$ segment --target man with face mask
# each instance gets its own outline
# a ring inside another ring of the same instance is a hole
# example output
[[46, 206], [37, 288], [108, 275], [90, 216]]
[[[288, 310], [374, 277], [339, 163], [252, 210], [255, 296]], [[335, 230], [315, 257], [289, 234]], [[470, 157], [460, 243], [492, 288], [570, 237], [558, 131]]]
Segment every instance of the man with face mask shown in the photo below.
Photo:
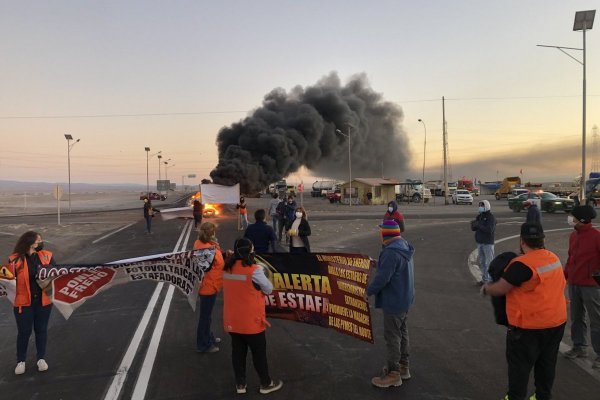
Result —
[[591, 205], [581, 205], [573, 208], [567, 222], [575, 229], [570, 235], [568, 257], [564, 273], [568, 283], [568, 291], [570, 302], [571, 329], [572, 349], [563, 354], [568, 359], [583, 358], [587, 356], [587, 322], [589, 320], [591, 344], [596, 355], [592, 367], [600, 370], [600, 288], [591, 275], [595, 272], [600, 271], [600, 231], [593, 227], [591, 222], [596, 216], [596, 212]]
[[521, 226], [520, 249], [522, 255], [513, 259], [508, 265], [499, 280], [493, 283], [484, 284], [481, 290], [482, 294], [489, 294], [493, 296], [506, 296], [506, 314], [508, 321], [508, 327], [506, 341], [506, 355], [508, 366], [508, 390], [504, 400], [526, 400], [530, 372], [534, 368], [535, 394], [528, 399], [547, 400], [552, 398], [551, 392], [555, 376], [555, 367], [559, 348], [563, 335], [567, 317], [567, 303], [564, 293], [566, 284], [561, 263], [557, 255], [544, 248], [544, 233], [541, 225], [537, 223], [525, 223]]
[[394, 220], [399, 226], [402, 233], [405, 231], [404, 218], [403, 214], [398, 211], [398, 206], [395, 200], [388, 203], [388, 207], [383, 219], [384, 220]]
[[494, 259], [494, 241], [496, 222], [495, 216], [491, 212], [491, 207], [488, 200], [482, 200], [479, 204], [479, 213], [475, 220], [471, 221], [471, 228], [475, 233], [475, 239], [478, 247], [479, 263], [482, 274], [482, 280], [478, 283], [482, 284], [487, 283], [492, 281], [488, 271], [490, 262]]

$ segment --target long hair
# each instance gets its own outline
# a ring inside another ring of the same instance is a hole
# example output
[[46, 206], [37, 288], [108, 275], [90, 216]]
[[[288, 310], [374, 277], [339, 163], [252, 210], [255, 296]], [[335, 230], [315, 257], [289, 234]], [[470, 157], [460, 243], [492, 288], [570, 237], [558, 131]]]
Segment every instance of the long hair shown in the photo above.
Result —
[[200, 231], [198, 235], [198, 239], [202, 242], [204, 243], [208, 243], [212, 241], [212, 239], [215, 235], [216, 231], [216, 226], [214, 223], [210, 222], [203, 222], [200, 227]]
[[307, 215], [305, 210], [304, 207], [300, 206], [296, 208], [295, 212], [299, 212], [298, 211], [302, 212], [302, 218], [306, 220], [307, 220]]
[[253, 263], [249, 263], [249, 258], [253, 245], [252, 241], [246, 238], [241, 238], [236, 240], [234, 244], [233, 255], [232, 255], [226, 259], [224, 269], [229, 272], [230, 272], [233, 266], [237, 260], [241, 260], [243, 266], [249, 266]]
[[36, 242], [38, 236], [41, 236], [37, 232], [33, 231], [28, 231], [21, 235], [21, 236], [18, 240], [14, 248], [13, 252], [22, 256], [27, 255], [31, 246]]

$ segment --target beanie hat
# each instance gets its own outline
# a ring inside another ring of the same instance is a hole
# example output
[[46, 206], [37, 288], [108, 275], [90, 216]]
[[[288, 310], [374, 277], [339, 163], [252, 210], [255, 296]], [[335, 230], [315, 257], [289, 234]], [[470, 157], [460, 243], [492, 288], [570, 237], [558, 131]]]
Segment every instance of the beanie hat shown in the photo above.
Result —
[[380, 226], [381, 235], [382, 239], [384, 245], [386, 245], [394, 239], [401, 236], [400, 228], [397, 222], [393, 220], [385, 220]]
[[571, 214], [579, 221], [585, 224], [590, 223], [592, 219], [596, 218], [596, 211], [592, 206], [588, 205], [581, 205], [573, 208]]
[[526, 239], [543, 239], [545, 236], [541, 224], [532, 222], [522, 224], [521, 229], [521, 238]]

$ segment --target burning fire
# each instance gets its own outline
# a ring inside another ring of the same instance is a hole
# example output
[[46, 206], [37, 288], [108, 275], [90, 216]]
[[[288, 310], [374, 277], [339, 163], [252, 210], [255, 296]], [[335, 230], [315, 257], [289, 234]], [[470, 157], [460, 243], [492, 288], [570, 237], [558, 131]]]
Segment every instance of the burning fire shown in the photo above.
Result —
[[[203, 205], [203, 216], [206, 217], [219, 216], [217, 215], [221, 214], [222, 206], [219, 204], [212, 204], [208, 203]], [[201, 194], [200, 192], [196, 192], [195, 194], [190, 197], [189, 204], [190, 207], [193, 207], [193, 203], [196, 199], [197, 200], [201, 201]]]

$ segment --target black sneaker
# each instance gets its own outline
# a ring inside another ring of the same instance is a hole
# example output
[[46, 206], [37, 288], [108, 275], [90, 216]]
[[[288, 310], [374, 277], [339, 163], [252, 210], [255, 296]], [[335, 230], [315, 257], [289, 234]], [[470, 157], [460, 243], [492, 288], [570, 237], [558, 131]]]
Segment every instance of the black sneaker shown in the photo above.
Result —
[[284, 383], [280, 380], [273, 381], [273, 379], [270, 384], [267, 386], [263, 386], [261, 385], [259, 392], [262, 394], [268, 394], [272, 392], [276, 391], [282, 388], [283, 384]]

